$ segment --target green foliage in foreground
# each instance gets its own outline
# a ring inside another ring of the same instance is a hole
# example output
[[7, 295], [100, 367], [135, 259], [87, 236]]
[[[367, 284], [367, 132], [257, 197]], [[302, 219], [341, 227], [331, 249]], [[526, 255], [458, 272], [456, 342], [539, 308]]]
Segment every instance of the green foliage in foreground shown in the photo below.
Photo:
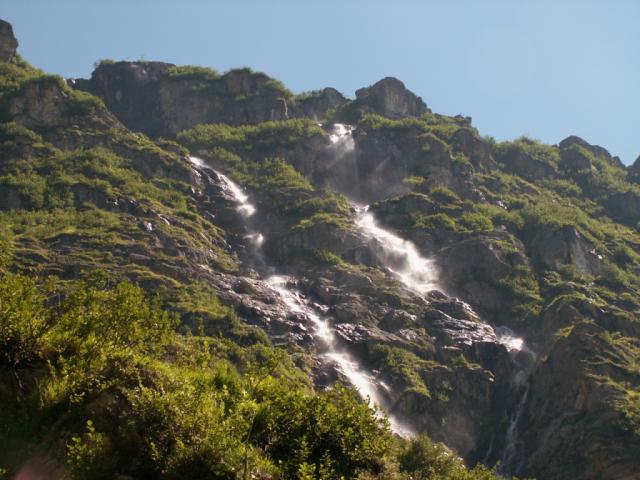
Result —
[[157, 300], [147, 299], [139, 287], [126, 282], [113, 285], [101, 274], [88, 281], [65, 285], [53, 279], [41, 283], [27, 276], [5, 273], [0, 279], [0, 442], [4, 447], [0, 455], [0, 466], [12, 473], [36, 454], [62, 466], [78, 479], [110, 479], [115, 477], [188, 479], [283, 478], [291, 479], [388, 478], [486, 479], [495, 477], [483, 467], [468, 471], [456, 457], [424, 437], [407, 442], [392, 437], [386, 421], [360, 401], [355, 391], [339, 386], [322, 393], [314, 392], [287, 353], [262, 342], [241, 346], [223, 338], [182, 336], [175, 333], [176, 317], [161, 309]]

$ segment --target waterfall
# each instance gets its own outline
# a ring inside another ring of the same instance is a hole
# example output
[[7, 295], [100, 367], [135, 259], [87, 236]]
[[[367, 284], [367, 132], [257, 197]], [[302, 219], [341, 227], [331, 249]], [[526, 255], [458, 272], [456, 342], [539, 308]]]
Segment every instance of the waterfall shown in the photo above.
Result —
[[367, 240], [371, 246], [374, 254], [384, 267], [394, 274], [406, 287], [420, 294], [424, 294], [437, 288], [437, 273], [434, 262], [430, 259], [422, 257], [414, 244], [379, 226], [372, 214], [368, 212], [368, 206], [363, 207], [356, 207], [358, 217], [356, 224], [360, 232]]
[[519, 424], [525, 410], [530, 390], [529, 377], [538, 354], [525, 343], [523, 338], [519, 337], [509, 328], [505, 326], [500, 326], [495, 328], [498, 341], [505, 346], [511, 355], [513, 363], [519, 366], [513, 378], [513, 384], [520, 397], [508, 420], [503, 449], [499, 459], [499, 465], [498, 474], [503, 475], [508, 475], [514, 471], [514, 460], [518, 452], [519, 430]]
[[341, 145], [344, 150], [352, 150], [355, 145], [353, 138], [351, 135], [353, 130], [353, 126], [337, 123], [332, 125], [332, 131], [329, 136], [329, 138], [332, 144], [340, 145], [342, 142], [346, 145]]
[[323, 183], [327, 186], [337, 191], [343, 192], [352, 198], [360, 198], [360, 185], [358, 159], [355, 153], [354, 126], [337, 123], [332, 125], [329, 136], [330, 143], [327, 147], [327, 151], [329, 155], [321, 170], [323, 170]]
[[[359, 231], [369, 243], [378, 261], [388, 270], [392, 273], [408, 288], [420, 294], [424, 294], [429, 291], [437, 288], [437, 273], [434, 262], [430, 259], [422, 257], [414, 244], [381, 227], [370, 212], [368, 206], [360, 206], [354, 203], [355, 209], [358, 215], [356, 225]], [[337, 159], [350, 158], [354, 168], [358, 168], [355, 160], [355, 142], [352, 135], [353, 127], [342, 124], [334, 124], [331, 131], [329, 148], [335, 150], [334, 154]], [[356, 187], [352, 186], [342, 190], [353, 199], [353, 192]], [[346, 176], [357, 176], [357, 172], [352, 172]]]
[[512, 463], [517, 452], [518, 432], [518, 424], [524, 412], [530, 389], [530, 385], [527, 383], [524, 388], [522, 395], [515, 409], [510, 418], [505, 438], [505, 445], [499, 463], [498, 473], [502, 475], [508, 475], [512, 469]]
[[[368, 206], [354, 205], [357, 215], [356, 224], [359, 231], [368, 242], [376, 259], [408, 288], [420, 294], [424, 294], [431, 290], [438, 288], [438, 274], [435, 263], [430, 259], [422, 257], [414, 244], [381, 227], [369, 210]], [[505, 346], [518, 369], [513, 381], [515, 388], [522, 392], [514, 410], [509, 417], [509, 422], [505, 435], [504, 448], [500, 458], [500, 473], [512, 468], [518, 445], [518, 425], [526, 407], [530, 386], [528, 382], [529, 374], [536, 357], [535, 352], [528, 347], [523, 340], [507, 327], [494, 327], [498, 342]], [[344, 159], [348, 157], [357, 169], [355, 150], [356, 145], [352, 135], [352, 129], [340, 124], [335, 124], [330, 135], [331, 144], [328, 148], [336, 150], [336, 158], [344, 164]], [[354, 187], [340, 190], [353, 200]], [[346, 174], [349, 178], [357, 174], [357, 170]], [[487, 455], [491, 453], [491, 447]]]
[[[288, 277], [279, 275], [273, 275], [267, 279], [267, 283], [278, 295], [290, 311], [301, 315], [312, 323], [314, 330], [313, 334], [318, 343], [321, 354], [336, 365], [339, 371], [354, 387], [371, 408], [375, 409], [381, 416], [380, 409], [384, 406], [383, 398], [380, 392], [380, 387], [384, 388], [384, 384], [378, 381], [371, 375], [364, 372], [355, 358], [339, 348], [336, 336], [327, 317], [319, 315], [298, 290], [291, 287], [292, 280]], [[246, 220], [256, 212], [255, 206], [249, 202], [249, 198], [239, 186], [226, 176], [213, 169], [200, 159], [196, 157], [189, 157], [190, 162], [198, 169], [208, 169], [214, 172], [222, 181], [223, 187], [232, 197], [237, 204], [237, 210]], [[406, 437], [411, 435], [411, 430], [403, 425], [392, 415], [388, 415], [390, 426], [393, 432], [401, 436]], [[263, 233], [252, 231], [245, 236], [254, 246], [259, 247], [264, 239]]]
[[513, 331], [509, 328], [505, 326], [500, 326], [495, 328], [496, 335], [498, 339], [499, 343], [505, 346], [509, 352], [516, 352], [526, 349], [523, 338], [517, 337]]
[[[327, 317], [319, 315], [299, 292], [289, 287], [290, 279], [284, 276], [275, 275], [268, 278], [267, 281], [280, 296], [291, 312], [301, 314], [313, 324], [315, 338], [319, 340], [318, 348], [322, 355], [337, 365], [339, 372], [345, 376], [371, 408], [381, 408], [384, 404], [380, 391], [380, 387], [384, 388], [383, 384], [370, 375], [364, 372], [357, 361], [348, 353], [339, 349], [336, 335], [331, 326]], [[411, 431], [400, 423], [394, 416], [388, 415], [390, 426], [395, 433], [404, 437], [411, 435]]]

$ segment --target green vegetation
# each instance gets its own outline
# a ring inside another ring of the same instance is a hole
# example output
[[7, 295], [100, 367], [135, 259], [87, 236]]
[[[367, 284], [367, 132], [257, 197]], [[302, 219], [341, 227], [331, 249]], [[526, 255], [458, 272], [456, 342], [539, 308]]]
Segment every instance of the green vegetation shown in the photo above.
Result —
[[175, 66], [168, 68], [167, 73], [170, 80], [188, 80], [211, 81], [219, 80], [220, 74], [213, 69], [206, 67], [193, 66], [189, 65], [183, 66]]
[[531, 162], [538, 162], [550, 167], [557, 167], [560, 161], [560, 156], [557, 148], [543, 144], [534, 139], [526, 137], [522, 137], [514, 141], [501, 143], [496, 146], [496, 158], [500, 161], [509, 162], [512, 157], [519, 156], [524, 156]]
[[[467, 316], [431, 293], [427, 302], [399, 287], [395, 278], [368, 258], [362, 239], [353, 234], [354, 208], [344, 196], [318, 188], [313, 182], [328, 134], [313, 121], [301, 119], [236, 126], [224, 124], [200, 125], [178, 134], [176, 140], [153, 140], [123, 128], [94, 96], [69, 88], [61, 78], [44, 74], [20, 60], [0, 64], [0, 112], [5, 122], [0, 124], [0, 407], [0, 476], [12, 475], [34, 457], [59, 467], [69, 478], [388, 479], [491, 479], [497, 477], [483, 466], [468, 470], [456, 454], [422, 435], [406, 441], [393, 437], [387, 423], [339, 381], [324, 391], [314, 391], [311, 378], [317, 363], [304, 347], [275, 336], [282, 346], [273, 346], [266, 331], [252, 324], [272, 295], [241, 279], [253, 266], [235, 246], [246, 232], [229, 220], [227, 201], [219, 210], [217, 189], [191, 168], [185, 158], [191, 151], [244, 187], [260, 213], [249, 220], [268, 238], [262, 251], [268, 263], [304, 276], [305, 293], [335, 308], [337, 320], [372, 331], [358, 352], [382, 379], [393, 385], [396, 404], [442, 421], [438, 408], [460, 415], [461, 402], [491, 397], [502, 380], [490, 349], [437, 342], [440, 328], [430, 315]], [[640, 440], [638, 320], [640, 313], [640, 237], [634, 207], [640, 187], [604, 152], [575, 144], [565, 150], [522, 137], [512, 142], [481, 141], [467, 118], [429, 114], [395, 121], [370, 113], [356, 100], [337, 108], [329, 117], [357, 123], [357, 143], [368, 138], [398, 146], [399, 190], [411, 193], [371, 206], [377, 218], [446, 264], [448, 254], [458, 255], [459, 275], [442, 288], [461, 289], [487, 322], [506, 324], [541, 343], [548, 354], [533, 374], [537, 375], [558, 358], [577, 359], [579, 369], [552, 385], [593, 392], [580, 414], [569, 442], [623, 438], [611, 451], [633, 450]], [[233, 92], [227, 101], [242, 108], [251, 94], [293, 98], [281, 83], [246, 68], [229, 72], [222, 78], [213, 69], [183, 66], [169, 68], [167, 81], [190, 80], [196, 89], [226, 86]], [[6, 106], [53, 91], [46, 116], [14, 116]], [[419, 159], [417, 166], [403, 170], [405, 153]], [[294, 100], [319, 95], [312, 91]], [[534, 426], [538, 411], [527, 419]]]
[[481, 468], [468, 473], [446, 450], [424, 438], [402, 447], [398, 465], [395, 459], [396, 440], [390, 435], [387, 424], [358, 399], [356, 392], [338, 386], [325, 393], [314, 393], [286, 353], [263, 342], [242, 346], [221, 338], [175, 335], [176, 317], [161, 309], [157, 300], [146, 299], [141, 289], [129, 283], [111, 283], [109, 278], [99, 275], [86, 282], [60, 283], [52, 278], [44, 284], [22, 275], [5, 274], [0, 277], [0, 380], [18, 389], [19, 397], [3, 402], [0, 462], [12, 472], [37, 448], [42, 455], [66, 463], [75, 478], [112, 478], [118, 475], [149, 478], [241, 478], [271, 474], [275, 478], [389, 478], [383, 472], [394, 471], [397, 479], [439, 471], [443, 478], [494, 478]]
[[314, 122], [307, 119], [294, 119], [276, 122], [265, 122], [255, 125], [246, 125], [235, 127], [224, 124], [218, 124], [200, 125], [180, 133], [178, 137], [178, 141], [194, 151], [219, 147], [234, 151], [247, 151], [256, 150], [260, 152], [270, 152], [278, 148], [283, 149], [290, 148], [307, 139], [316, 136], [324, 136], [328, 135]]
[[435, 443], [425, 436], [420, 436], [408, 442], [399, 456], [399, 462], [403, 470], [411, 473], [411, 478], [415, 480], [448, 479], [469, 480], [478, 479], [490, 480], [496, 477], [486, 467], [479, 465], [471, 470], [467, 470], [461, 461], [441, 444]]
[[0, 98], [5, 95], [11, 92], [17, 91], [24, 82], [40, 77], [44, 76], [44, 72], [33, 67], [17, 56], [13, 62], [0, 62]]
[[[225, 76], [246, 75], [250, 77], [256, 84], [261, 85], [261, 87], [269, 92], [277, 94], [286, 100], [291, 100], [294, 96], [292, 92], [288, 89], [285, 86], [281, 81], [270, 77], [266, 74], [262, 72], [257, 72], [248, 67], [241, 68], [237, 68], [229, 70], [224, 74]], [[236, 98], [236, 100], [240, 100], [243, 98]]]
[[234, 127], [222, 124], [202, 125], [180, 133], [177, 139], [182, 143], [205, 158], [209, 159], [244, 187], [256, 193], [265, 202], [280, 209], [281, 218], [290, 227], [292, 232], [304, 230], [322, 224], [341, 230], [349, 229], [349, 204], [345, 198], [337, 194], [315, 190], [308, 179], [303, 176], [284, 158], [273, 156], [296, 148], [313, 139], [328, 135], [317, 124], [309, 120], [296, 119], [284, 121]]
[[388, 375], [392, 378], [402, 380], [407, 386], [407, 391], [418, 393], [428, 398], [431, 398], [431, 394], [427, 385], [420, 374], [429, 364], [429, 362], [406, 350], [382, 344], [374, 346], [372, 357], [372, 362], [384, 371]]

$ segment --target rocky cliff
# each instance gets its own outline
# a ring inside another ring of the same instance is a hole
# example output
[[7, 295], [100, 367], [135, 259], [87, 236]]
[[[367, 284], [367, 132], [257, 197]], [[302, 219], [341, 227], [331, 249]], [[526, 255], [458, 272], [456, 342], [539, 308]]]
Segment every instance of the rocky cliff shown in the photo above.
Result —
[[[37, 71], [15, 56], [16, 43], [9, 25], [0, 22], [0, 235], [3, 269], [73, 282], [100, 270], [115, 278], [134, 280], [180, 318], [177, 330], [187, 338], [219, 339], [238, 369], [247, 368], [240, 352], [245, 346], [270, 345], [294, 358], [297, 371], [322, 391], [340, 381], [350, 385], [355, 377], [318, 342], [317, 318], [325, 320], [335, 338], [334, 350], [349, 356], [377, 391], [382, 408], [412, 435], [424, 432], [456, 451], [470, 466], [480, 462], [508, 474], [554, 479], [634, 479], [640, 469], [639, 370], [640, 195], [635, 166], [628, 170], [604, 149], [573, 136], [552, 147], [527, 138], [501, 143], [482, 137], [467, 117], [436, 115], [398, 80], [389, 77], [358, 91], [351, 101], [333, 89], [296, 96], [267, 75], [240, 68], [220, 75], [213, 70], [154, 62], [101, 62], [89, 80], [62, 81]], [[47, 351], [25, 367], [2, 365], [0, 401], [13, 406], [11, 379], [44, 375]], [[85, 400], [80, 385], [67, 404], [106, 415], [116, 392]], [[60, 413], [62, 403], [44, 412], [70, 432], [79, 430]], [[273, 273], [291, 278], [285, 286], [298, 304], [274, 288]], [[165, 354], [179, 364], [184, 353], [172, 350]], [[95, 445], [90, 428], [82, 445]], [[109, 439], [116, 454], [121, 444]], [[46, 438], [34, 448], [45, 450]]]

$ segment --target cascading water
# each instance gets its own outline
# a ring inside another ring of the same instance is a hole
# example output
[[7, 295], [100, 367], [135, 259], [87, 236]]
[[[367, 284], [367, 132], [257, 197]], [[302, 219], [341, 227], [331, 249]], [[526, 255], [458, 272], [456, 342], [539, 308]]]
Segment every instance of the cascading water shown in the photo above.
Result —
[[355, 153], [355, 142], [353, 134], [354, 130], [353, 126], [342, 124], [333, 124], [330, 130], [329, 139], [331, 143], [327, 148], [328, 155], [323, 163], [321, 176], [325, 185], [337, 191], [343, 192], [352, 198], [359, 198], [360, 188], [358, 159]]
[[347, 143], [350, 145], [345, 145], [345, 150], [349, 150], [353, 146], [355, 145], [351, 134], [353, 130], [353, 126], [337, 123], [332, 125], [332, 132], [329, 136], [330, 141], [334, 144], [338, 144], [341, 142]]
[[502, 475], [508, 475], [514, 471], [514, 462], [518, 452], [519, 430], [519, 423], [524, 413], [529, 395], [530, 389], [529, 377], [537, 356], [535, 352], [525, 343], [523, 338], [517, 336], [512, 330], [504, 326], [495, 328], [498, 341], [505, 346], [511, 355], [517, 357], [517, 364], [521, 365], [517, 370], [513, 380], [513, 385], [519, 395], [519, 399], [514, 409], [509, 417], [504, 442], [504, 446], [499, 459], [499, 466], [498, 473]]
[[509, 352], [517, 351], [521, 351], [524, 346], [524, 341], [521, 337], [517, 337], [513, 331], [507, 327], [502, 326], [500, 327], [496, 327], [495, 330], [498, 341], [506, 347]]
[[[391, 272], [408, 288], [420, 294], [424, 294], [438, 287], [438, 273], [433, 260], [422, 257], [414, 244], [379, 226], [374, 217], [368, 210], [368, 206], [358, 206], [354, 204], [358, 216], [356, 222], [359, 231], [368, 241], [378, 261]], [[500, 471], [506, 473], [511, 469], [517, 452], [518, 440], [518, 424], [523, 414], [529, 394], [528, 375], [536, 357], [534, 352], [526, 346], [524, 340], [506, 327], [496, 327], [495, 330], [498, 341], [505, 346], [513, 358], [521, 353], [526, 353], [514, 378], [515, 387], [521, 392], [518, 402], [510, 417], [505, 437], [504, 448], [500, 460]], [[351, 158], [357, 169], [357, 161], [355, 161], [355, 143], [350, 129], [340, 124], [334, 124], [330, 138], [332, 143], [329, 147], [338, 151], [336, 159]], [[348, 195], [350, 190], [341, 190]], [[519, 364], [514, 359], [514, 366]]]
[[[422, 257], [414, 244], [379, 226], [374, 217], [369, 211], [369, 206], [360, 206], [354, 203], [354, 207], [358, 215], [356, 225], [363, 236], [372, 247], [374, 253], [380, 263], [397, 277], [405, 286], [419, 294], [423, 294], [437, 287], [437, 274], [434, 262], [429, 259]], [[329, 137], [331, 142], [330, 148], [335, 150], [336, 159], [350, 158], [357, 168], [357, 164], [354, 160], [355, 141], [352, 134], [353, 127], [342, 124], [334, 124]]]
[[[280, 296], [291, 312], [298, 313], [310, 320], [314, 327], [314, 335], [319, 342], [318, 348], [322, 355], [336, 364], [338, 369], [358, 391], [362, 398], [366, 400], [372, 408], [381, 408], [384, 404], [379, 387], [385, 388], [374, 377], [364, 372], [357, 361], [348, 353], [339, 349], [336, 336], [327, 318], [318, 314], [314, 309], [302, 296], [298, 291], [291, 289], [288, 285], [290, 279], [284, 276], [275, 275], [266, 280]], [[400, 436], [409, 436], [411, 433], [409, 429], [401, 424], [397, 419], [390, 415], [388, 417], [392, 430]]]
[[355, 208], [359, 216], [356, 222], [357, 227], [373, 248], [373, 252], [382, 265], [390, 271], [408, 288], [420, 294], [433, 290], [437, 288], [437, 273], [434, 262], [429, 259], [422, 257], [413, 243], [403, 239], [391, 232], [379, 226], [372, 214], [368, 212], [368, 206]]
[[[340, 372], [355, 387], [359, 394], [373, 408], [383, 408], [383, 402], [379, 387], [385, 388], [381, 382], [376, 382], [374, 377], [364, 372], [357, 361], [346, 352], [339, 349], [336, 336], [330, 325], [329, 319], [324, 316], [320, 316], [298, 291], [288, 286], [291, 282], [288, 277], [277, 275], [267, 278], [267, 282], [279, 296], [291, 312], [302, 315], [312, 323], [314, 328], [314, 337], [318, 342], [322, 355], [335, 364]], [[252, 216], [256, 211], [255, 206], [249, 202], [249, 198], [240, 187], [226, 176], [214, 170], [197, 157], [188, 157], [192, 164], [199, 169], [210, 169], [222, 180], [224, 187], [238, 205], [237, 210], [245, 218]], [[391, 429], [397, 434], [405, 437], [411, 435], [411, 431], [392, 416], [388, 416]], [[252, 231], [245, 237], [259, 248], [265, 238], [261, 233]]]

